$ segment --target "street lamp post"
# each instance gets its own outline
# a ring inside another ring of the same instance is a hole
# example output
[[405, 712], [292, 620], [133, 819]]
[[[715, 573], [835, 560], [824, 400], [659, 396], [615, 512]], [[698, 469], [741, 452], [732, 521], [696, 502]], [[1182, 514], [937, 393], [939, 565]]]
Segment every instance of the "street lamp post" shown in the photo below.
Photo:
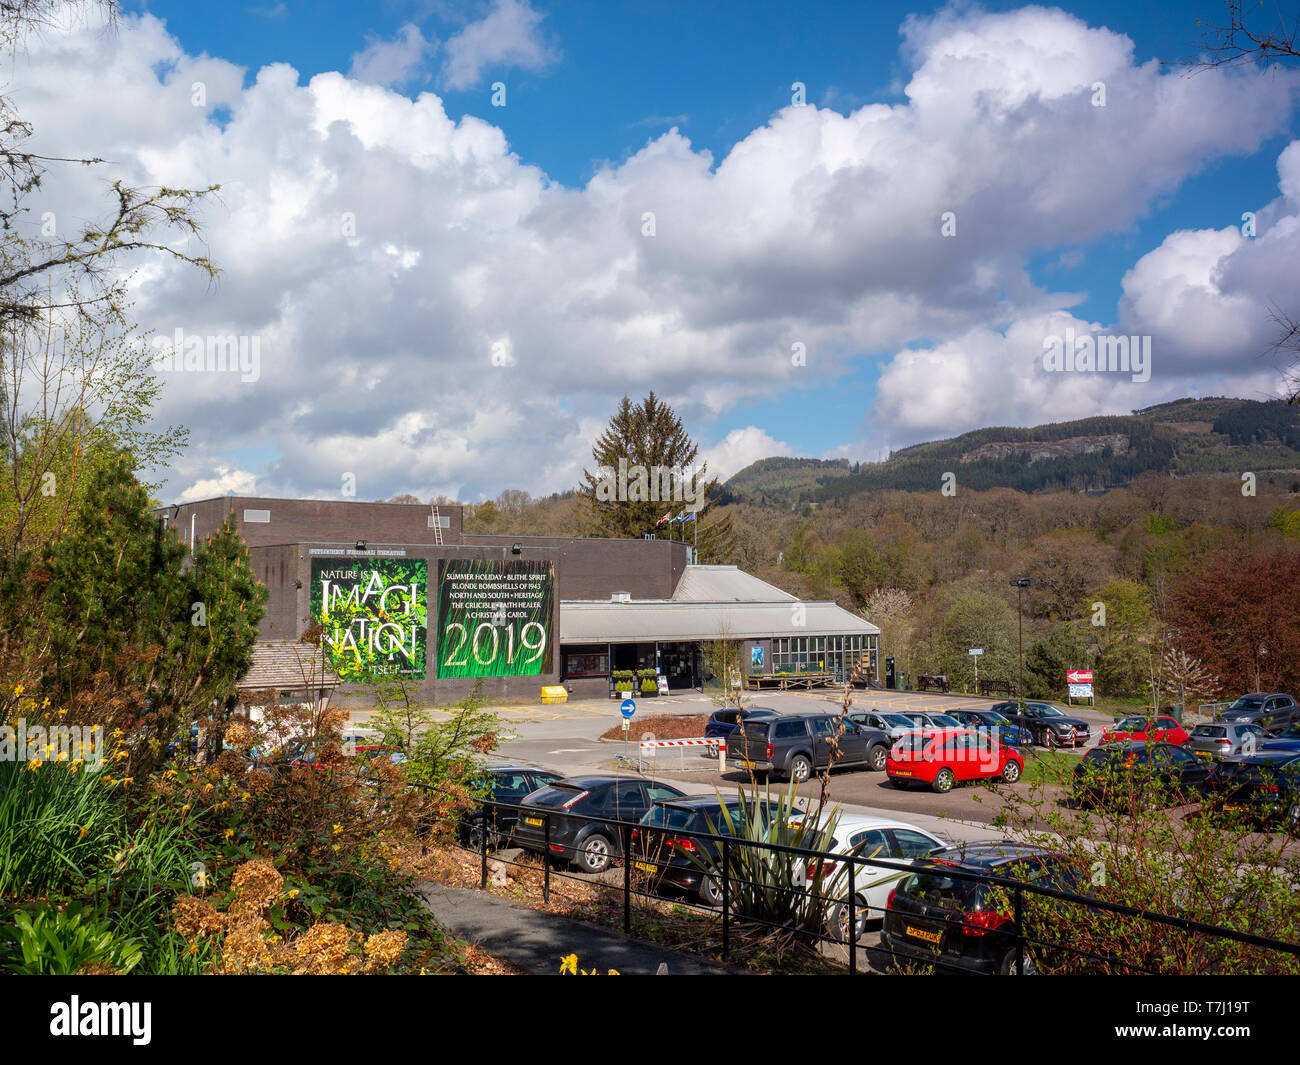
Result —
[[[1018, 682], [1017, 686], [1018, 724], [1023, 731], [1025, 727], [1025, 712], [1023, 690], [1023, 590], [1033, 585], [1033, 579], [1025, 576], [1018, 576], [1012, 579], [1011, 584], [1017, 588], [1018, 634]], [[1022, 731], [1021, 739], [1025, 738]]]

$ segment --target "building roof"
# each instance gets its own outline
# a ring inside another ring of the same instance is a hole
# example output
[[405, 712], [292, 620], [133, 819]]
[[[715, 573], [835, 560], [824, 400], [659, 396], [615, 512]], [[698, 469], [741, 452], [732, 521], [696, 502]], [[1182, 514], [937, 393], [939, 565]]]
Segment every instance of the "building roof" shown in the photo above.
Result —
[[798, 601], [796, 597], [741, 570], [736, 565], [687, 565], [671, 598], [676, 602], [785, 602]]
[[671, 600], [645, 600], [628, 602], [600, 601], [562, 601], [560, 613], [561, 643], [571, 644], [617, 642], [664, 642], [853, 634], [879, 635], [879, 628], [831, 602], [683, 602]]
[[292, 641], [268, 641], [257, 643], [254, 648], [252, 665], [246, 675], [238, 681], [237, 688], [242, 691], [321, 689], [332, 689], [340, 684], [339, 678], [327, 662], [323, 662], [316, 646]]

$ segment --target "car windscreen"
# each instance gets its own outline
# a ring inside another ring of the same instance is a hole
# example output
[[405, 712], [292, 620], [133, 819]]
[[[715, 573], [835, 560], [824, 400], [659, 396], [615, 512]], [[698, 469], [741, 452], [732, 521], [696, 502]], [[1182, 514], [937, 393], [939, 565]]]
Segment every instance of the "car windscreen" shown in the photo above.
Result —
[[1147, 718], [1139, 716], [1137, 717], [1128, 717], [1118, 722], [1116, 729], [1119, 731], [1142, 731], [1145, 729]]
[[931, 721], [936, 725], [943, 727], [961, 727], [961, 722], [947, 714], [939, 713], [935, 713], [929, 715]]
[[1241, 697], [1234, 701], [1227, 709], [1231, 711], [1248, 710], [1256, 710], [1262, 708], [1264, 704], [1263, 698]]
[[933, 737], [918, 733], [913, 733], [900, 738], [894, 749], [903, 753], [919, 753], [933, 742]]
[[[642, 820], [642, 824], [653, 827], [676, 829], [696, 828], [702, 830], [705, 826], [703, 809], [696, 807], [683, 807], [665, 803], [658, 803], [652, 807]], [[720, 817], [719, 810], [715, 807], [708, 810], [709, 814], [716, 822]]]
[[1226, 738], [1227, 732], [1226, 727], [1220, 726], [1203, 724], [1196, 727], [1191, 734], [1193, 738]]

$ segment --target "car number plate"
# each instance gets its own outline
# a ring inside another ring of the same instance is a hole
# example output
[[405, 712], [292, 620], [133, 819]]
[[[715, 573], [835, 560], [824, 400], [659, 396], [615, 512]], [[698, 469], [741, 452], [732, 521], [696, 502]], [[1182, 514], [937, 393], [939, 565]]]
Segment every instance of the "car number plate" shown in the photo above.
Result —
[[543, 827], [544, 823], [543, 818], [531, 817], [525, 817], [524, 820], [526, 824], [539, 827]]
[[652, 873], [658, 872], [658, 868], [656, 864], [640, 861], [635, 861], [633, 864], [636, 869], [647, 872]]
[[941, 933], [937, 931], [930, 931], [917, 928], [913, 926], [906, 926], [906, 935], [937, 945], [941, 939]]
[[895, 770], [893, 775], [898, 776], [910, 776], [914, 775], [913, 771], [907, 770]]
[[1226, 804], [1222, 807], [1225, 811], [1242, 812], [1249, 809], [1248, 805], [1240, 804]]
[[756, 764], [754, 761], [741, 760], [739, 763], [740, 766], [747, 768], [755, 768]]

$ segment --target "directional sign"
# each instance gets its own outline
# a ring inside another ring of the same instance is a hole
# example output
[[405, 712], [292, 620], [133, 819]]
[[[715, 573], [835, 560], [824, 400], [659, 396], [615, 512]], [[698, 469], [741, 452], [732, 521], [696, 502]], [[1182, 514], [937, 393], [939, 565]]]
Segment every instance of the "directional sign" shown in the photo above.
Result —
[[1067, 673], [1067, 684], [1091, 684], [1093, 681], [1093, 670], [1069, 670]]
[[984, 648], [971, 648], [967, 653], [973, 656], [978, 656], [984, 654]]
[[634, 714], [636, 710], [636, 706], [634, 700], [630, 698], [622, 701], [620, 711], [623, 717], [630, 719]]

